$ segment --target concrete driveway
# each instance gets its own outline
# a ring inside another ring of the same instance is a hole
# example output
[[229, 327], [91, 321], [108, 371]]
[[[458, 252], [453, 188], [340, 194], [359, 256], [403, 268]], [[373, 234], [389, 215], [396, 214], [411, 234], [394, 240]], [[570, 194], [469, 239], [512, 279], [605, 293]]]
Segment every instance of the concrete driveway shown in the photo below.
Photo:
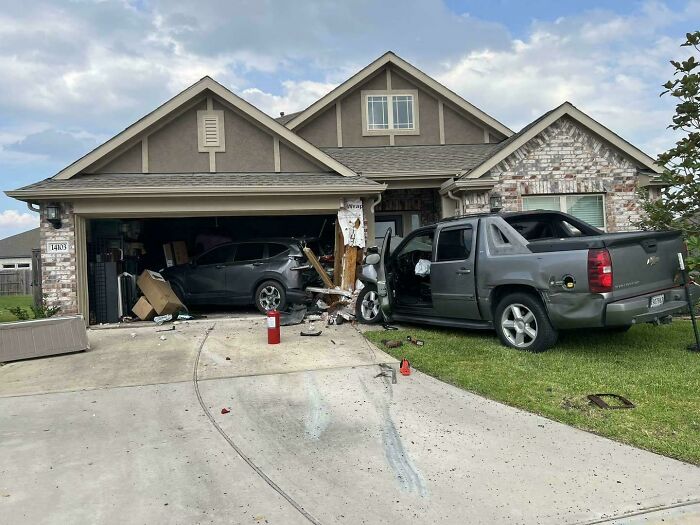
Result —
[[91, 352], [9, 364], [0, 368], [0, 514], [10, 523], [439, 523], [658, 523], [699, 523], [700, 469], [616, 443], [476, 396], [415, 372], [393, 384], [380, 365], [396, 361], [366, 342], [351, 326], [327, 327], [318, 338], [300, 338], [298, 326], [283, 328], [283, 345], [267, 347], [263, 318], [182, 324], [173, 332], [156, 333], [153, 327], [90, 331]]

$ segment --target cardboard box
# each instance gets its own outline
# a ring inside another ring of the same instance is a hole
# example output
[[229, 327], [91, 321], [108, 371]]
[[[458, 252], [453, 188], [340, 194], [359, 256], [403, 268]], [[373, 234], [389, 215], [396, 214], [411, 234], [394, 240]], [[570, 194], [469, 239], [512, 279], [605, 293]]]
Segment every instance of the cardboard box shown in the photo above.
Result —
[[189, 257], [185, 241], [174, 241], [172, 244], [172, 251], [174, 256], [175, 264], [178, 265], [185, 264], [189, 262]]
[[163, 243], [163, 249], [166, 265], [166, 267], [171, 267], [175, 265], [175, 260], [171, 243]]
[[170, 286], [168, 282], [157, 272], [146, 270], [138, 277], [137, 285], [158, 315], [165, 315], [187, 310]]
[[141, 296], [132, 309], [132, 311], [139, 319], [144, 321], [151, 320], [156, 316], [156, 312], [152, 305], [148, 301], [145, 296]]

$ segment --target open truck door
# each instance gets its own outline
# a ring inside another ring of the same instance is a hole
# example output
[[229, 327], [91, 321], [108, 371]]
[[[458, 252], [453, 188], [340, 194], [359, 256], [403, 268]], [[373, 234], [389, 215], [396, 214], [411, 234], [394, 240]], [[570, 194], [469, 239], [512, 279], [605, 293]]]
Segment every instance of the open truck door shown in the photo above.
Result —
[[388, 229], [385, 235], [380, 252], [380, 260], [377, 266], [377, 289], [380, 301], [380, 308], [385, 319], [389, 321], [392, 311], [393, 299], [394, 293], [392, 287], [392, 280], [389, 271], [389, 258], [391, 254], [391, 229]]

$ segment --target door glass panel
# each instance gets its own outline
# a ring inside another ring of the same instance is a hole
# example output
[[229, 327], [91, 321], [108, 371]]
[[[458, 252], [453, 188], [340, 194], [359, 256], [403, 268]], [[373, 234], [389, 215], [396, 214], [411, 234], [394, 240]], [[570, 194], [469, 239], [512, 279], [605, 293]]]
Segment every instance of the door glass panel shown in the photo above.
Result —
[[239, 245], [236, 255], [235, 262], [242, 262], [258, 260], [263, 258], [263, 254], [264, 244], [260, 243], [244, 243]]
[[471, 251], [473, 232], [471, 227], [443, 230], [440, 234], [438, 242], [438, 250], [437, 261], [464, 260], [468, 259]]
[[432, 260], [432, 254], [433, 238], [434, 232], [432, 232], [415, 236], [408, 241], [406, 245], [402, 248], [397, 257], [401, 257], [408, 254], [416, 252], [420, 257], [428, 260]]
[[197, 261], [198, 265], [221, 264], [229, 263], [233, 261], [235, 250], [235, 245], [226, 245], [215, 248], [199, 257]]

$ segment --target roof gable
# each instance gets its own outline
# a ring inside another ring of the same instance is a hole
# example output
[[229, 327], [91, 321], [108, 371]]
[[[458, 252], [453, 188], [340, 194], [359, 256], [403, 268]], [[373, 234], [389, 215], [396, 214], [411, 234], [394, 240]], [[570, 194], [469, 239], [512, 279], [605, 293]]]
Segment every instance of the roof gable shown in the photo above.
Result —
[[126, 146], [137, 137], [147, 132], [160, 122], [165, 121], [171, 116], [184, 108], [189, 108], [193, 103], [208, 92], [212, 93], [224, 102], [235, 108], [281, 139], [295, 147], [330, 169], [344, 176], [357, 176], [354, 172], [329, 156], [251, 104], [236, 95], [222, 85], [207, 76], [203, 78], [92, 151], [62, 170], [53, 177], [57, 179], [68, 179], [95, 164], [120, 148]]
[[568, 116], [582, 126], [597, 135], [617, 149], [644, 167], [655, 173], [663, 173], [663, 168], [656, 163], [651, 157], [584, 113], [567, 101], [556, 108], [546, 113], [526, 126], [520, 131], [499, 144], [497, 148], [490, 157], [486, 159], [479, 165], [470, 170], [464, 169], [460, 179], [472, 179], [481, 177], [559, 119], [564, 116]]
[[498, 121], [464, 99], [392, 52], [387, 52], [344, 82], [326, 95], [290, 119], [285, 124], [289, 129], [294, 130], [327, 108], [338, 99], [369, 79], [380, 70], [389, 64], [401, 71], [404, 75], [411, 77], [433, 90], [467, 114], [506, 137], [513, 135], [513, 131]]

